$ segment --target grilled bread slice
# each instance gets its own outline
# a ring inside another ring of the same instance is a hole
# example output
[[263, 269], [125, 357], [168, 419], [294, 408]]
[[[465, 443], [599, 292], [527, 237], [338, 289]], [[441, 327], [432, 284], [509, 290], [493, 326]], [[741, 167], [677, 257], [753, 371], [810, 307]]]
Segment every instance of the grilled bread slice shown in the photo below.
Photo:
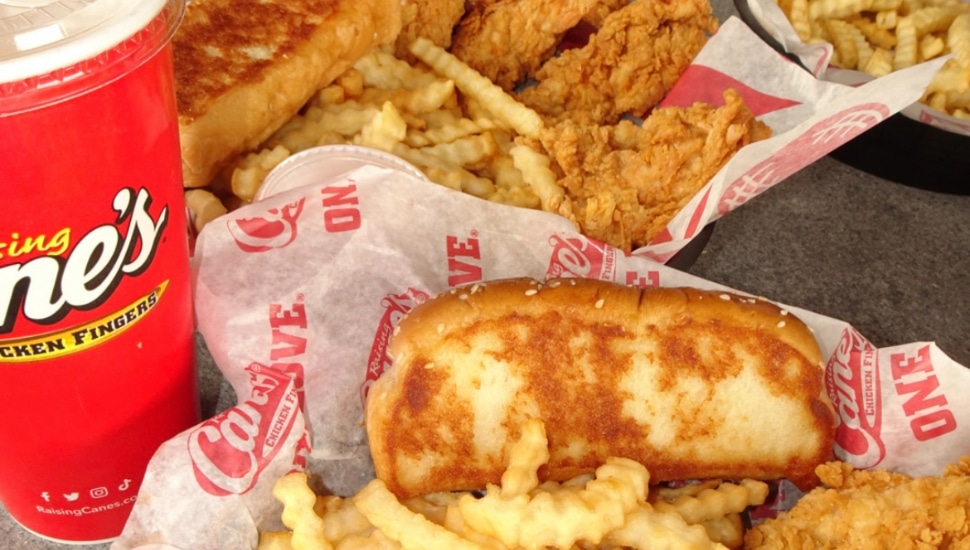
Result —
[[770, 303], [731, 294], [684, 288], [640, 289], [591, 280], [562, 279], [541, 284], [526, 280], [497, 281], [445, 293], [414, 308], [399, 324], [389, 348], [392, 365], [370, 389], [366, 405], [366, 429], [377, 476], [401, 498], [441, 491], [478, 489], [500, 481], [511, 448], [527, 419], [540, 418], [546, 426], [551, 458], [538, 472], [542, 480], [563, 480], [592, 471], [612, 455], [636, 460], [648, 467], [651, 482], [709, 478], [789, 479], [804, 489], [818, 483], [813, 468], [832, 457], [835, 428], [833, 408], [824, 390], [821, 352], [810, 330], [799, 319]]
[[186, 187], [206, 186], [226, 162], [257, 146], [295, 114], [314, 93], [351, 67], [357, 59], [374, 46], [393, 43], [401, 29], [400, 0], [194, 0], [187, 5], [184, 19], [173, 39], [184, 183]]

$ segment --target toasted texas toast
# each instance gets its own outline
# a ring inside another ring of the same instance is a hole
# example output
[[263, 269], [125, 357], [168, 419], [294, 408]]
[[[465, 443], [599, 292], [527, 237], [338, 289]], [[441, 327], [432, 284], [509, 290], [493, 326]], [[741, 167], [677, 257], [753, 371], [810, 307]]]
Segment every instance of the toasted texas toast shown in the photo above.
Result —
[[207, 185], [224, 163], [255, 147], [292, 117], [314, 93], [352, 66], [359, 57], [375, 45], [393, 43], [401, 27], [400, 0], [195, 0], [187, 6], [185, 17], [173, 40], [184, 179], [187, 188]]
[[446, 293], [416, 306], [399, 323], [388, 350], [394, 364], [371, 386], [366, 405], [366, 426], [376, 473], [401, 499], [432, 492], [480, 488], [500, 482], [512, 446], [527, 419], [538, 418], [546, 422], [550, 459], [538, 472], [541, 480], [563, 480], [593, 471], [610, 456], [630, 458], [647, 466], [651, 482], [713, 478], [789, 479], [805, 489], [817, 483], [813, 468], [831, 458], [835, 431], [834, 412], [824, 388], [821, 352], [809, 328], [793, 315], [767, 302], [726, 293], [682, 288], [641, 289], [592, 280], [564, 279], [540, 283], [524, 280], [493, 281]]

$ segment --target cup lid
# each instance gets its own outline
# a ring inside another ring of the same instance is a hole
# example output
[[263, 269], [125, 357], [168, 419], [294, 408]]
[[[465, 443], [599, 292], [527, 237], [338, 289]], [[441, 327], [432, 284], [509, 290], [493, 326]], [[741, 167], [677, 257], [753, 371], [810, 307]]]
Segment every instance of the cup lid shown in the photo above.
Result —
[[[163, 24], [164, 39], [169, 38], [180, 20], [184, 5], [182, 0], [0, 0], [0, 84], [22, 82], [34, 77], [51, 74], [59, 70], [71, 68], [114, 48], [148, 26], [165, 9], [172, 13]], [[71, 76], [62, 74], [60, 81]]]
[[362, 166], [374, 166], [395, 170], [424, 181], [430, 181], [421, 170], [401, 158], [377, 149], [355, 145], [324, 145], [310, 148], [290, 156], [274, 168], [266, 177], [257, 192], [253, 201], [257, 202], [286, 191], [335, 179]]

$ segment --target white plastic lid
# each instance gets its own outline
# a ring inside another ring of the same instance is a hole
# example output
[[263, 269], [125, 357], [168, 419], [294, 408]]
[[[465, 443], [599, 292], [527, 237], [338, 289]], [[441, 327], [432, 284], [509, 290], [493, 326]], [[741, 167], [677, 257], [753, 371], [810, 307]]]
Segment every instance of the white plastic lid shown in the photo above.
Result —
[[336, 179], [342, 175], [364, 166], [377, 166], [401, 171], [424, 181], [431, 181], [419, 169], [399, 157], [377, 149], [354, 145], [328, 145], [308, 149], [291, 156], [282, 162], [269, 173], [255, 195], [254, 200], [259, 201], [280, 193], [305, 186], [317, 184]]
[[[48, 88], [70, 81], [98, 70], [106, 70], [118, 60], [132, 61], [132, 55], [143, 61], [167, 43], [181, 19], [185, 0], [0, 0], [0, 98], [9, 97], [17, 93], [28, 93], [41, 86]], [[121, 51], [111, 51], [127, 41]], [[105, 59], [97, 58], [108, 52], [112, 54]], [[135, 37], [141, 31], [146, 35]]]

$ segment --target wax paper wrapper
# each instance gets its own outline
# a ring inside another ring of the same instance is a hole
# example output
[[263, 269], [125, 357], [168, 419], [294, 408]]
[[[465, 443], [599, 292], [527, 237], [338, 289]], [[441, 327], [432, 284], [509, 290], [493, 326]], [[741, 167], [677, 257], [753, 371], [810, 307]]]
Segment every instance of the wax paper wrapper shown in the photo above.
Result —
[[[699, 229], [914, 100], [934, 72], [924, 66], [856, 88], [819, 81], [771, 51], [741, 23], [731, 19], [710, 42], [669, 101], [686, 101], [690, 90], [701, 100], [706, 92], [696, 79], [741, 87], [776, 133], [772, 139], [744, 148], [676, 218], [661, 241], [629, 254], [583, 237], [564, 217], [492, 203], [447, 189], [392, 168], [366, 166], [276, 195], [221, 217], [205, 227], [196, 243], [194, 263], [198, 325], [214, 360], [238, 395], [239, 404], [166, 442], [151, 461], [130, 520], [114, 548], [253, 548], [260, 530], [280, 529], [280, 506], [271, 495], [273, 482], [291, 469], [306, 469], [320, 476], [327, 487], [338, 494], [352, 494], [373, 477], [362, 421], [366, 390], [391, 362], [385, 350], [397, 320], [414, 306], [453, 286], [506, 277], [588, 277], [641, 286], [688, 286], [723, 290], [719, 285], [679, 272], [654, 260], [674, 254]], [[863, 466], [885, 466], [916, 474], [935, 473], [958, 455], [970, 452], [970, 409], [957, 398], [970, 392], [970, 373], [929, 342], [876, 350], [847, 323], [789, 307], [814, 329], [827, 362], [826, 383], [840, 416], [838, 456]], [[293, 156], [276, 169], [277, 174], [299, 164], [313, 150]]]
[[[807, 69], [820, 78], [849, 85], [856, 85], [871, 81], [874, 77], [860, 71], [844, 69], [828, 65], [833, 53], [833, 45], [826, 43], [815, 43], [807, 44], [801, 41], [785, 14], [774, 0], [744, 0], [752, 16], [772, 40], [786, 52], [796, 57]], [[959, 119], [931, 108], [921, 103], [916, 102], [903, 108], [900, 112], [907, 117], [956, 134], [970, 136], [970, 121]]]

